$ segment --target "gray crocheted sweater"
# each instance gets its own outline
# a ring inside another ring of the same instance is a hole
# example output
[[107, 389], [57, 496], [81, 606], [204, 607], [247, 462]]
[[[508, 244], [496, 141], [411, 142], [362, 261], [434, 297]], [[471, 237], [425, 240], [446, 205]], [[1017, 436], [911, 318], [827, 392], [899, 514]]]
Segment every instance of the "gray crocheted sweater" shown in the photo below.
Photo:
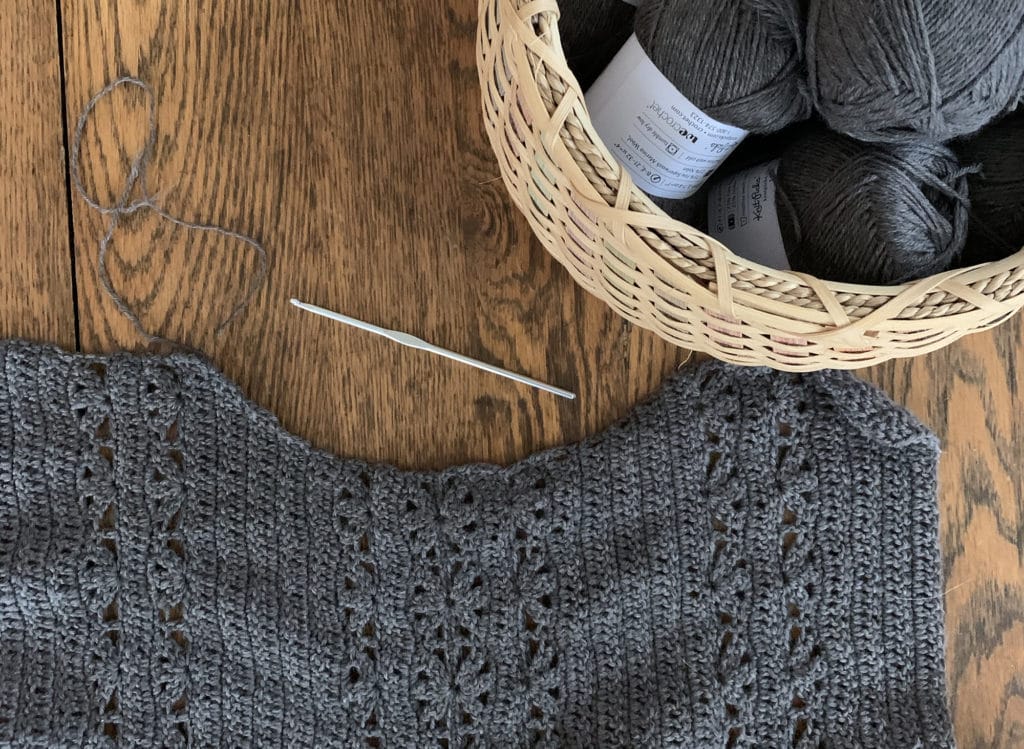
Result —
[[923, 427], [872, 388], [845, 374], [788, 375], [709, 364], [676, 377], [625, 422], [579, 445], [543, 452], [508, 468], [475, 465], [421, 474], [332, 457], [291, 436], [200, 358], [83, 357], [17, 342], [0, 344], [0, 746], [452, 747], [951, 747], [945, 699], [940, 568], [937, 550], [936, 441]]

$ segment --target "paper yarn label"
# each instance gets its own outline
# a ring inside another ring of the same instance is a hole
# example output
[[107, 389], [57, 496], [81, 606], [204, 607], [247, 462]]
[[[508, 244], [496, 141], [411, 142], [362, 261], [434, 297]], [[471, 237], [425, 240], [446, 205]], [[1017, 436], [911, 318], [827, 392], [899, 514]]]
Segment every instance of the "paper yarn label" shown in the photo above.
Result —
[[636, 36], [632, 35], [617, 55], [585, 95], [593, 126], [608, 148], [629, 173], [638, 187], [652, 196], [677, 199], [688, 197], [695, 193], [747, 134], [744, 130], [721, 123], [706, 115], [674, 87], [645, 54]]
[[773, 161], [736, 174], [721, 180], [710, 188], [708, 200], [708, 225], [710, 235], [741, 257], [774, 269], [786, 270], [790, 268], [779, 223], [776, 200], [776, 177], [779, 161]]

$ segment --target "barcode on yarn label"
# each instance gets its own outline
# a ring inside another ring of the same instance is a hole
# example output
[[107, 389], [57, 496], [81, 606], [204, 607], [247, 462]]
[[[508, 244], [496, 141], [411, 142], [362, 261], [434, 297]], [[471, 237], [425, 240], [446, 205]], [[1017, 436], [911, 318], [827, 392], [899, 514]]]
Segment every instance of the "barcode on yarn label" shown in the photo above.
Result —
[[768, 267], [783, 270], [790, 269], [778, 218], [776, 198], [776, 177], [779, 161], [772, 161], [720, 180], [711, 187], [708, 194], [708, 226], [710, 235], [741, 257]]
[[634, 34], [585, 95], [593, 127], [614, 156], [618, 159], [640, 189], [656, 197], [678, 199], [692, 196], [747, 135], [746, 131], [717, 121], [705, 114], [678, 91], [647, 57]]

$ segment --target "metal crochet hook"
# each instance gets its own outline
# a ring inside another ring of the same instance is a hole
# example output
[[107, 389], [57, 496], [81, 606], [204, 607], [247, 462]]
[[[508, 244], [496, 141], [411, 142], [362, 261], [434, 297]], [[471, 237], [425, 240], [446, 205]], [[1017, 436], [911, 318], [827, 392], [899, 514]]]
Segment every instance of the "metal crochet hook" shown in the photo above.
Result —
[[327, 309], [292, 298], [291, 304], [303, 310], [389, 339], [410, 348], [426, 351], [461, 363], [538, 389], [571, 400], [576, 398], [574, 393], [517, 373], [509, 371], [437, 346], [404, 332], [383, 328]]

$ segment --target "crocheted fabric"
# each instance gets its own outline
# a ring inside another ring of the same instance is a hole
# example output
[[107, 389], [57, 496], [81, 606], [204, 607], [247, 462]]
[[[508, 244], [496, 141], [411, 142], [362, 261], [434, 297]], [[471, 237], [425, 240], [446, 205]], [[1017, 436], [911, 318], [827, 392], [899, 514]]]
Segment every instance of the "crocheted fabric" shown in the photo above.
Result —
[[0, 744], [6, 746], [625, 747], [951, 747], [944, 686], [942, 593], [937, 549], [936, 440], [909, 415], [851, 375], [830, 373], [797, 376], [709, 364], [678, 376], [623, 423], [579, 445], [544, 452], [506, 469], [481, 464], [422, 474], [332, 457], [291, 436], [200, 358], [85, 357], [17, 342], [0, 345]]

